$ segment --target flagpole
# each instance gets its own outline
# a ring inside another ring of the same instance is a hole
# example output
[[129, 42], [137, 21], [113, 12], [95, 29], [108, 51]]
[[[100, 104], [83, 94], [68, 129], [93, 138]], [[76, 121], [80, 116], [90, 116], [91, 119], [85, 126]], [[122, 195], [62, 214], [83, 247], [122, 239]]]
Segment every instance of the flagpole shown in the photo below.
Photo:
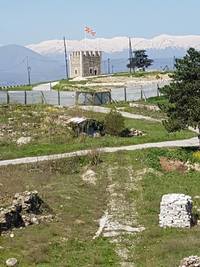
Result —
[[98, 38], [98, 50], [100, 53], [100, 38]]
[[86, 31], [84, 31], [84, 49], [86, 52]]

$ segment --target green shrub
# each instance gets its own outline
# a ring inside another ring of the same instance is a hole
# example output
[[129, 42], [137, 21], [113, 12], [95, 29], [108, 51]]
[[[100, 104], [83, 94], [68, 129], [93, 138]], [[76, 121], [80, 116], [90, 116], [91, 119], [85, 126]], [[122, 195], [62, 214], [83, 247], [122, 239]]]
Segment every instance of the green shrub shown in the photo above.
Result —
[[105, 117], [105, 123], [104, 121], [105, 129], [106, 133], [112, 135], [119, 136], [124, 129], [125, 127], [125, 121], [122, 115], [114, 109], [112, 109]]

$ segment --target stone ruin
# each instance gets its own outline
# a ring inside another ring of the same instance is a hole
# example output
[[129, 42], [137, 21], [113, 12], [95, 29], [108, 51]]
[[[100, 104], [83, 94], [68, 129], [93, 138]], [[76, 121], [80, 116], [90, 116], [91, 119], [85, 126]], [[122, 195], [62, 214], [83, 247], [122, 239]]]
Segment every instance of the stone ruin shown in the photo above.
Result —
[[192, 206], [192, 199], [190, 196], [182, 194], [166, 194], [168, 195], [163, 195], [162, 200], [160, 206], [159, 225], [164, 228], [168, 227], [183, 228], [189, 228], [191, 227], [193, 223]]
[[185, 258], [183, 259], [180, 264], [179, 267], [200, 267], [200, 257], [196, 256], [191, 256], [187, 258]]
[[22, 193], [16, 193], [13, 199], [12, 204], [12, 205], [6, 208], [0, 208], [0, 234], [7, 231], [11, 230], [15, 228], [25, 227], [32, 224], [38, 224], [42, 221], [47, 220], [52, 220], [52, 215], [44, 215], [43, 216], [44, 208], [47, 209], [44, 202], [39, 196], [37, 191], [34, 191], [30, 192], [26, 191]]

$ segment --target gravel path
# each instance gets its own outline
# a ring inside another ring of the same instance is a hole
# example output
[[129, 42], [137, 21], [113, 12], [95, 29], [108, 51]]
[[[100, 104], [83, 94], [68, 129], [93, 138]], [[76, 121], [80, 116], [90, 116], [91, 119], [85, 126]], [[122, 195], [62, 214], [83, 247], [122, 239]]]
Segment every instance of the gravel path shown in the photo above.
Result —
[[[139, 119], [146, 120], [154, 122], [161, 122], [161, 120], [160, 120], [146, 116], [135, 114], [130, 113], [121, 111], [117, 111], [121, 113], [123, 117], [133, 119]], [[80, 106], [79, 108], [87, 111], [91, 111], [101, 113], [109, 113], [111, 109], [109, 108], [98, 106]]]
[[51, 88], [59, 83], [60, 82], [53, 82], [51, 83], [47, 83], [38, 85], [32, 88], [34, 89], [31, 90], [36, 91], [51, 91]]
[[[107, 147], [98, 149], [96, 150], [102, 153], [112, 153], [120, 151], [131, 151], [144, 149], [149, 148], [154, 148], [175, 147], [193, 147], [198, 146], [198, 139], [199, 138], [195, 137], [194, 138], [182, 140], [171, 141], [167, 141], [155, 143], [150, 143], [134, 145], [127, 146], [113, 147]], [[0, 161], [0, 166], [16, 165], [23, 164], [33, 163], [60, 159], [65, 158], [69, 158], [79, 156], [85, 156], [87, 155], [92, 151], [89, 149], [85, 150], [78, 151], [60, 154], [57, 154], [45, 156], [31, 157], [21, 158], [10, 160], [4, 160]]]

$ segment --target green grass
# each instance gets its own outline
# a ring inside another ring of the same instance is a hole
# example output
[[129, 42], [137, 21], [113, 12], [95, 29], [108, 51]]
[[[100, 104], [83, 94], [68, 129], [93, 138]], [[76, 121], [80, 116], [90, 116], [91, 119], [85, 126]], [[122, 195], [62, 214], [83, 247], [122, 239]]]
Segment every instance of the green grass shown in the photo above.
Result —
[[67, 79], [62, 79], [64, 80], [59, 81], [59, 83], [53, 87], [54, 90], [65, 91], [74, 91], [78, 89], [76, 86], [78, 85], [82, 85], [81, 90], [89, 90], [89, 88], [84, 86], [87, 82], [88, 81], [74, 81], [70, 79], [66, 80]]
[[171, 74], [171, 72], [167, 72], [153, 71], [145, 71], [147, 72], [141, 71], [136, 71], [138, 72], [134, 72], [130, 74], [130, 72], [121, 72], [113, 74], [113, 76], [120, 77], [130, 77], [130, 76], [134, 77], [138, 78], [137, 77], [141, 78], [139, 77], [157, 76], [165, 74]]
[[[117, 108], [118, 110], [134, 114], [137, 114], [145, 116], [150, 117], [157, 119], [165, 119], [166, 117], [166, 115], [160, 110], [161, 111], [156, 111], [150, 110], [145, 106], [151, 105], [158, 105], [153, 103], [146, 101], [148, 102], [142, 101], [136, 101], [133, 103], [137, 103], [143, 105], [144, 105], [144, 107], [130, 107], [129, 103], [132, 103], [130, 102], [126, 102], [122, 101], [122, 102], [113, 103], [105, 105], [103, 106], [111, 108]], [[160, 98], [160, 102], [162, 101]]]
[[[156, 266], [178, 266], [180, 260], [191, 255], [199, 255], [200, 251], [199, 247], [200, 243], [200, 229], [198, 225], [189, 230], [169, 229], [163, 229], [158, 226], [159, 203], [163, 194], [172, 193], [181, 193], [188, 194], [193, 197], [199, 194], [199, 185], [200, 173], [192, 171], [184, 174], [176, 172], [167, 173], [161, 170], [159, 163], [159, 155], [187, 160], [192, 155], [186, 150], [165, 150], [151, 149], [145, 156], [146, 161], [149, 166], [154, 168], [160, 173], [158, 174], [154, 173], [146, 175], [138, 185], [139, 190], [136, 193], [135, 199], [137, 199], [137, 205], [139, 213], [140, 221], [146, 228], [147, 230], [140, 234], [136, 250], [137, 266], [145, 267]], [[200, 204], [199, 200], [194, 200], [194, 206], [199, 208]], [[195, 207], [194, 212], [197, 211]]]
[[31, 91], [33, 87], [34, 86], [25, 85], [24, 86], [20, 86], [10, 87], [5, 87], [7, 88], [0, 87], [0, 91]]
[[[157, 119], [164, 119], [166, 118], [166, 114], [162, 111], [154, 111], [147, 109], [149, 108], [141, 107], [130, 107], [129, 103], [132, 103], [130, 102], [128, 102], [120, 101], [116, 103], [112, 102], [114, 103], [103, 105], [106, 107], [112, 108], [116, 108], [122, 111], [128, 112], [134, 114], [138, 114]], [[158, 96], [156, 97], [152, 97], [148, 98], [145, 102], [144, 100], [134, 101], [132, 102], [134, 103], [140, 104], [145, 106], [152, 105], [158, 106], [164, 104], [166, 104], [168, 101], [165, 96]]]
[[154, 97], [148, 98], [146, 102], [144, 103], [148, 104], [152, 104], [157, 105], [162, 104], [166, 104], [168, 101], [165, 96], [161, 96], [157, 97]]
[[[199, 195], [199, 186], [200, 172], [191, 171], [186, 173], [175, 172], [177, 171], [167, 173], [160, 168], [159, 157], [163, 156], [174, 159], [179, 159], [185, 161], [190, 160], [194, 160], [192, 157], [193, 150], [189, 149], [150, 149], [148, 150], [138, 151], [126, 153], [113, 154], [109, 162], [111, 165], [114, 160], [116, 165], [120, 166], [117, 172], [120, 176], [120, 168], [126, 168], [131, 165], [135, 171], [138, 169], [150, 168], [153, 170], [142, 177], [144, 178], [138, 180], [137, 185], [134, 190], [127, 195], [130, 201], [136, 201], [136, 205], [138, 213], [138, 220], [140, 224], [144, 226], [146, 230], [142, 232], [135, 237], [129, 236], [129, 243], [137, 244], [133, 246], [127, 246], [130, 250], [130, 255], [133, 255], [135, 266], [140, 267], [150, 267], [154, 266], [158, 267], [175, 266], [179, 266], [180, 260], [191, 255], [200, 255], [200, 225], [196, 226], [188, 230], [180, 229], [161, 229], [158, 224], [159, 207], [162, 195], [170, 193], [183, 193], [192, 196], [194, 203], [194, 207], [193, 212], [198, 214], [200, 213], [196, 210], [200, 208], [200, 199], [194, 199], [194, 196]], [[119, 181], [123, 182], [123, 176], [119, 177]]]
[[[90, 166], [90, 162], [87, 158], [77, 159], [64, 160], [37, 165], [33, 165], [2, 168], [0, 170], [0, 181], [4, 186], [4, 191], [1, 195], [1, 200], [4, 198], [12, 197], [15, 192], [20, 192], [26, 190], [32, 190], [37, 189], [43, 199], [51, 208], [56, 217], [53, 223], [43, 223], [37, 226], [30, 226], [25, 229], [14, 231], [15, 237], [11, 240], [8, 235], [0, 237], [0, 244], [3, 248], [0, 254], [0, 266], [4, 266], [5, 261], [9, 257], [16, 257], [22, 267], [38, 266], [39, 267], [54, 267], [101, 266], [118, 266], [118, 258], [114, 251], [114, 245], [110, 244], [108, 240], [101, 238], [97, 240], [91, 240], [98, 227], [97, 220], [101, 217], [106, 204], [107, 195], [106, 192], [107, 181], [100, 167]], [[92, 167], [98, 174], [98, 181], [96, 186], [91, 186], [86, 184], [82, 181], [81, 176], [85, 169]]]
[[[98, 138], [86, 137], [81, 136], [80, 138], [73, 137], [67, 127], [61, 124], [57, 125], [55, 122], [59, 120], [59, 116], [84, 116], [102, 121], [104, 120], [105, 115], [91, 112], [86, 112], [76, 109], [63, 109], [45, 106], [2, 106], [0, 109], [0, 121], [2, 125], [9, 125], [12, 130], [8, 133], [4, 133], [0, 141], [0, 159], [7, 159], [30, 156], [35, 156], [67, 152], [85, 149], [93, 149], [103, 147], [109, 147], [129, 145], [180, 139], [185, 139], [196, 136], [190, 131], [184, 131], [169, 134], [164, 128], [161, 123], [139, 120], [125, 119], [125, 124], [127, 128], [134, 128], [142, 131], [146, 134], [140, 137], [126, 138], [106, 135], [106, 136]], [[32, 136], [32, 140], [30, 144], [20, 146], [16, 146], [15, 140], [22, 136], [22, 131], [24, 136]], [[9, 123], [9, 118], [14, 119]]]
[[[3, 186], [0, 200], [4, 199], [9, 200], [14, 193], [26, 190], [38, 190], [40, 195], [51, 208], [57, 219], [51, 223], [43, 223], [39, 225], [30, 226], [25, 229], [14, 231], [15, 236], [12, 240], [9, 236], [0, 236], [0, 244], [3, 248], [0, 254], [0, 266], [4, 266], [5, 260], [9, 257], [16, 257], [22, 267], [59, 267], [63, 266], [70, 267], [118, 267], [120, 260], [115, 251], [115, 244], [110, 243], [108, 239], [100, 237], [94, 241], [92, 238], [98, 227], [97, 220], [102, 216], [108, 202], [107, 187], [110, 183], [118, 182], [123, 190], [126, 180], [127, 170], [131, 168], [136, 185], [129, 191], [124, 190], [119, 191], [131, 205], [134, 201], [138, 215], [138, 222], [147, 229], [138, 235], [128, 235], [124, 244], [129, 251], [129, 259], [133, 260], [136, 267], [155, 267], [178, 266], [181, 259], [190, 255], [200, 255], [200, 227], [196, 226], [190, 230], [168, 229], [163, 229], [158, 226], [159, 205], [162, 195], [168, 193], [184, 193], [192, 196], [199, 195], [199, 185], [200, 173], [192, 171], [185, 173], [174, 172], [168, 173], [162, 170], [159, 163], [159, 156], [181, 159], [185, 161], [191, 160], [193, 151], [188, 149], [149, 149], [140, 151], [128, 152], [120, 152], [101, 156], [101, 162], [95, 166], [91, 166], [91, 157], [83, 157], [36, 164], [4, 167], [0, 167], [0, 182]], [[84, 183], [80, 177], [87, 168], [95, 170], [97, 177], [97, 184], [93, 186]], [[152, 171], [141, 176], [137, 180], [136, 172], [151, 168]], [[194, 203], [195, 209], [200, 208], [200, 200], [196, 199]], [[111, 182], [110, 168], [115, 168]]]

